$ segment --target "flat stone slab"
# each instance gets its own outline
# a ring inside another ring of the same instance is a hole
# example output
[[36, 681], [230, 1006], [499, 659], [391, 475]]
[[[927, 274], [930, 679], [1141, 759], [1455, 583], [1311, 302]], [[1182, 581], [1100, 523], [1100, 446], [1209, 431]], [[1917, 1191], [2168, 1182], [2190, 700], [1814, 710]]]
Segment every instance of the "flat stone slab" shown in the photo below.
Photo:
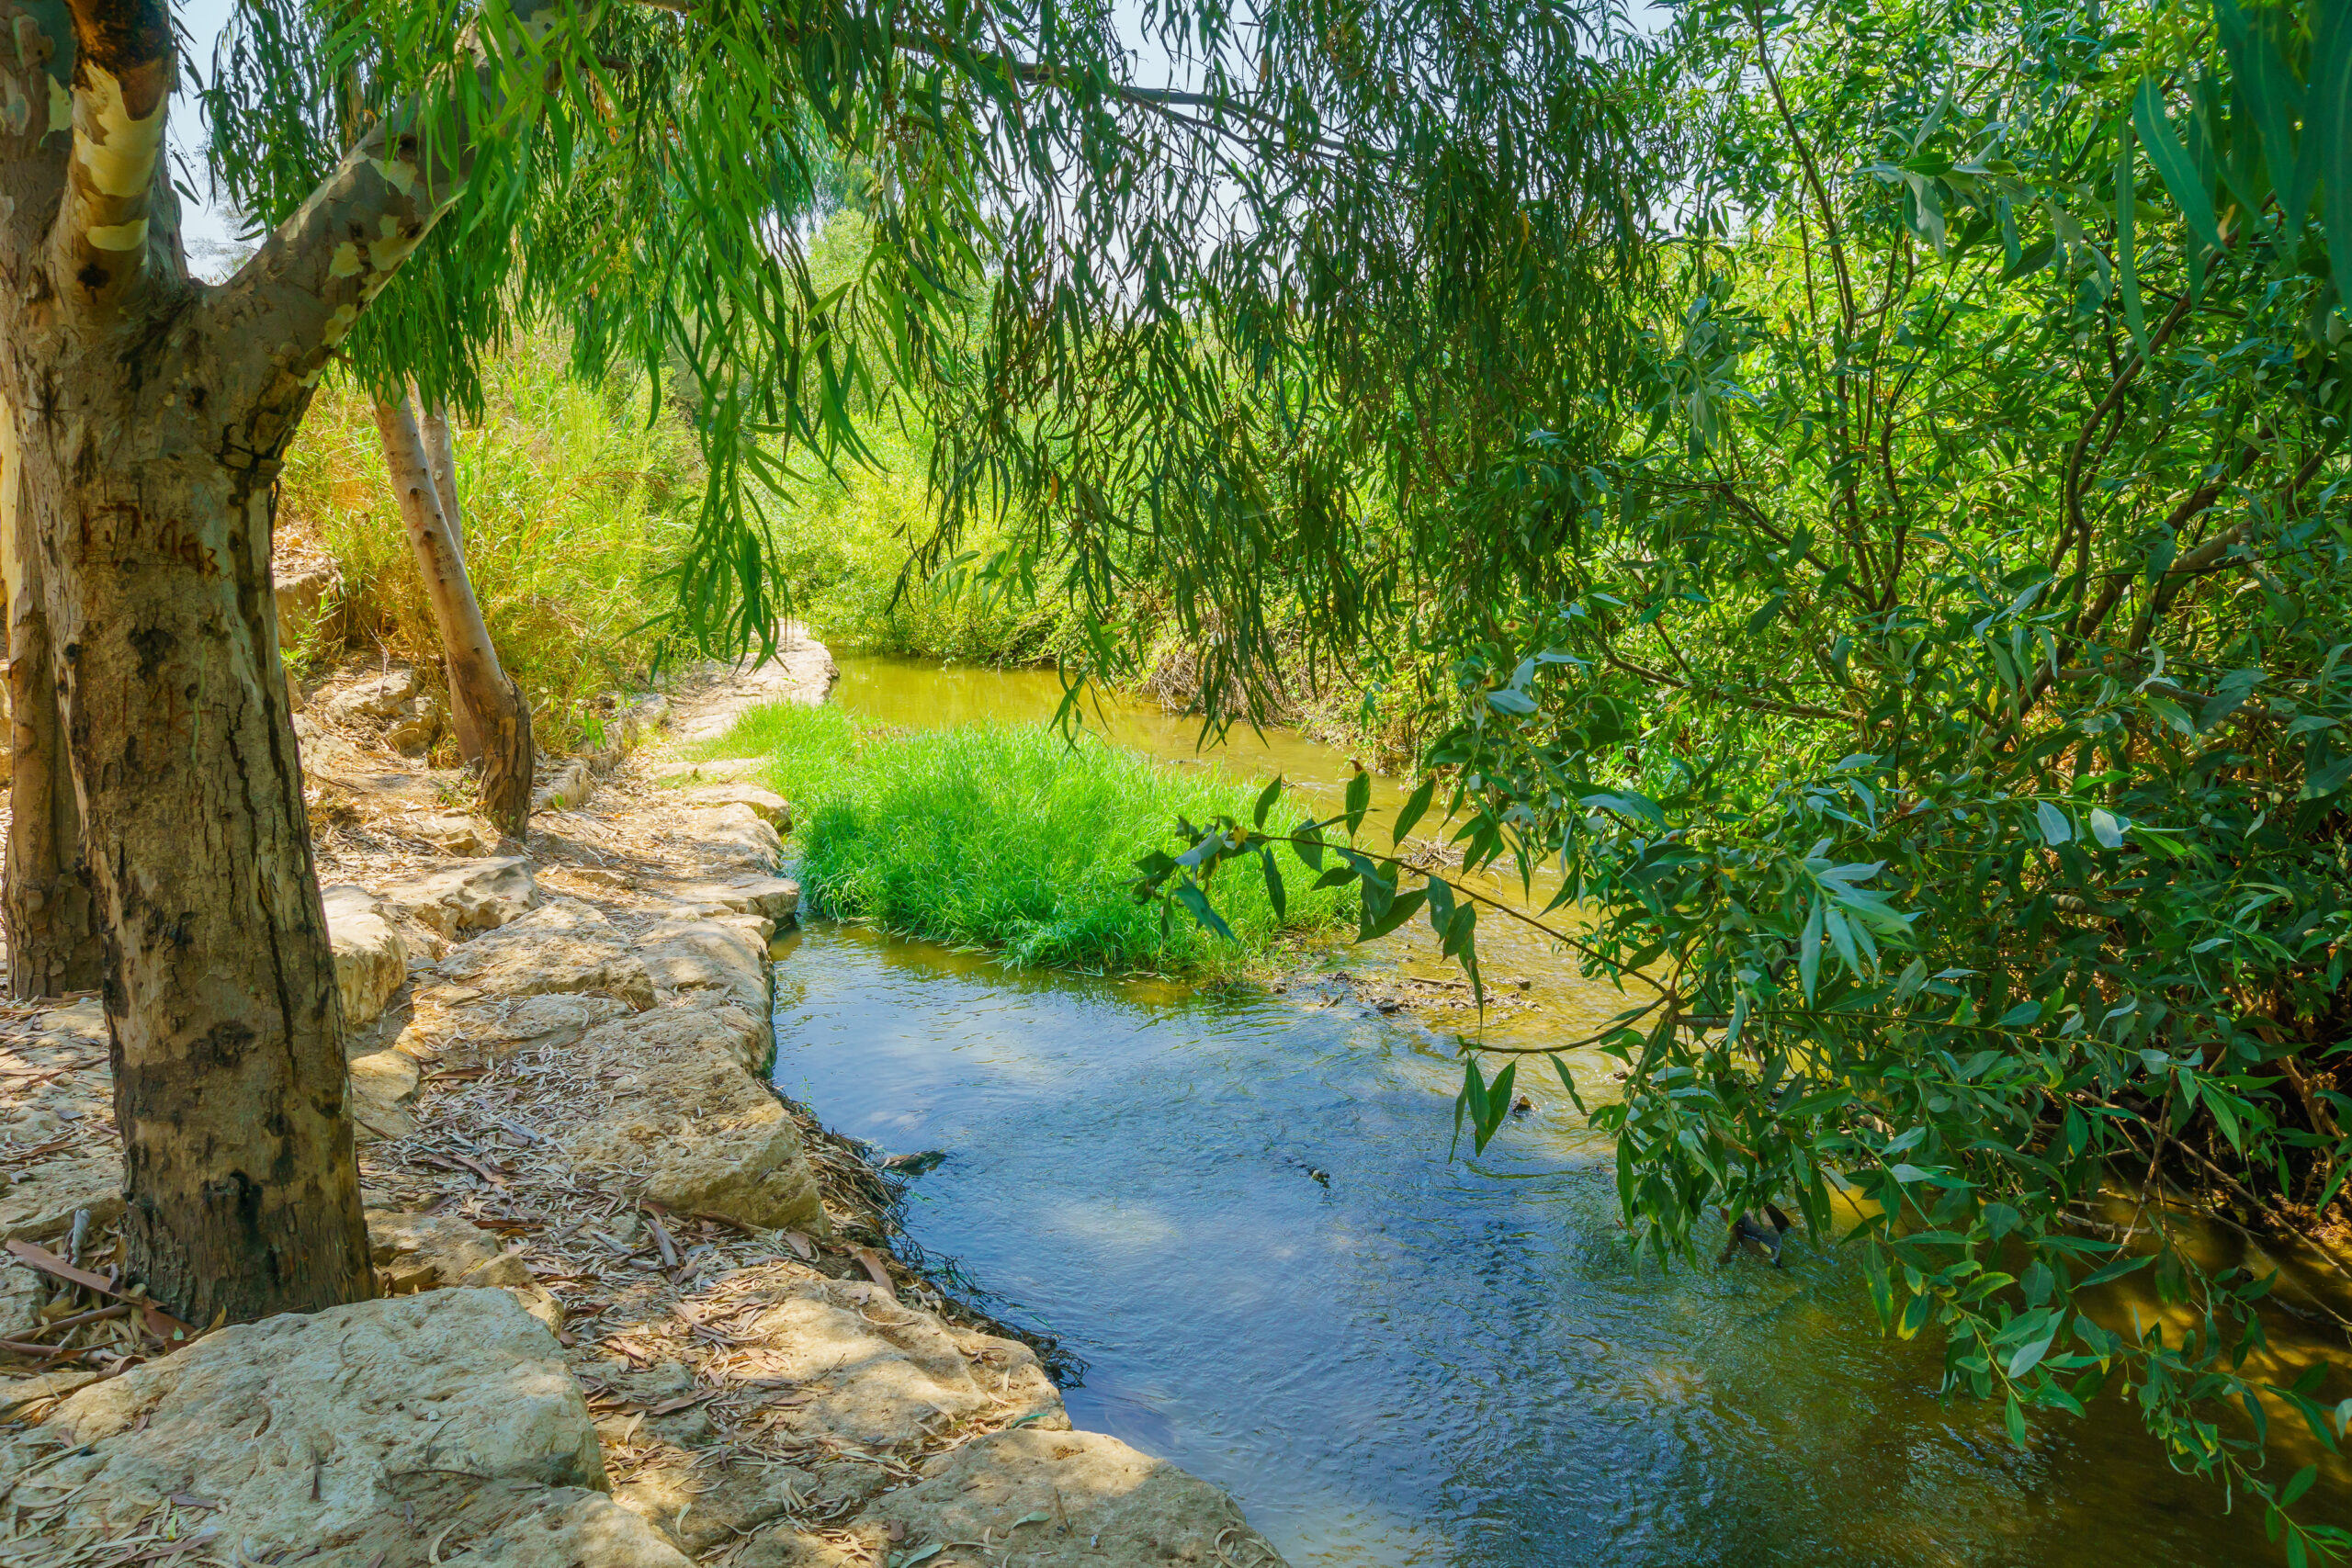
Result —
[[771, 973], [765, 953], [769, 923], [764, 916], [727, 915], [710, 919], [661, 921], [639, 937], [634, 946], [656, 986], [664, 993], [692, 997], [698, 1001], [731, 1001], [756, 1013], [764, 1013], [771, 1001]]
[[797, 917], [801, 891], [797, 881], [786, 876], [746, 876], [727, 882], [689, 882], [650, 886], [646, 891], [674, 900], [682, 908], [699, 914], [725, 912], [756, 915], [773, 921], [779, 928], [791, 922]]
[[789, 833], [791, 827], [790, 808], [784, 798], [772, 791], [749, 783], [720, 783], [692, 787], [686, 793], [686, 798], [700, 806], [741, 805], [752, 810], [781, 833]]
[[829, 650], [797, 631], [788, 634], [775, 659], [756, 668], [708, 666], [701, 673], [711, 684], [690, 695], [682, 695], [676, 704], [673, 734], [687, 744], [715, 740], [727, 733], [744, 711], [756, 706], [788, 702], [811, 706], [822, 704], [840, 674]]
[[673, 1212], [707, 1214], [759, 1228], [825, 1233], [831, 1226], [795, 1123], [760, 1077], [774, 1048], [762, 1014], [731, 1007], [675, 1007], [605, 1024], [579, 1043], [583, 1056], [613, 1064], [613, 1111], [569, 1127], [548, 1127], [562, 1156], [602, 1185], [646, 1198]]
[[591, 905], [558, 897], [495, 930], [453, 948], [435, 966], [443, 979], [486, 995], [513, 998], [556, 993], [601, 993], [642, 1009], [654, 1005], [654, 985], [645, 964], [609, 919]]
[[[1283, 1561], [1224, 1491], [1104, 1434], [1040, 1430], [1033, 1427], [986, 1435], [925, 1464], [921, 1483], [883, 1496], [861, 1516], [861, 1523], [882, 1524], [910, 1559], [926, 1545], [990, 1540], [1024, 1568], [1165, 1568], [1170, 1564], [1229, 1565], [1233, 1568], [1285, 1568]], [[963, 1553], [943, 1550], [938, 1561], [962, 1561]]]
[[0, 1187], [0, 1239], [48, 1240], [66, 1234], [78, 1209], [89, 1209], [94, 1224], [107, 1224], [121, 1214], [121, 1145], [115, 1134], [107, 1029], [102, 1008], [93, 998], [41, 1014], [0, 1034], [0, 1165], [7, 1179]]
[[218, 1331], [179, 1352], [74, 1392], [39, 1424], [0, 1443], [0, 1481], [19, 1508], [56, 1506], [41, 1528], [58, 1538], [127, 1541], [170, 1525], [179, 1540], [206, 1535], [212, 1559], [240, 1562], [300, 1552], [334, 1562], [466, 1561], [543, 1568], [684, 1568], [686, 1560], [635, 1515], [612, 1502], [591, 1416], [548, 1332], [503, 1290], [451, 1290], [275, 1318]]
[[388, 881], [378, 892], [383, 903], [413, 918], [443, 936], [454, 940], [503, 927], [539, 907], [543, 901], [528, 859], [517, 855], [470, 860]]
[[373, 894], [355, 886], [335, 886], [321, 890], [331, 950], [345, 1028], [359, 1028], [374, 1021], [407, 977], [409, 952], [385, 904]]

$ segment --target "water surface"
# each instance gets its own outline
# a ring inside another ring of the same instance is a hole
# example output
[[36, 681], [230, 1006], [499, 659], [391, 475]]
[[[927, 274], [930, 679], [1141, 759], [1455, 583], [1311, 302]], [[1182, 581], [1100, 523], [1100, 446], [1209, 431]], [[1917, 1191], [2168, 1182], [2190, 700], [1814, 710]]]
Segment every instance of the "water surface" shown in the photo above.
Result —
[[[1746, 1262], [1666, 1274], [1626, 1255], [1609, 1149], [1555, 1087], [1478, 1158], [1448, 1158], [1454, 1043], [1443, 1031], [1381, 1017], [1308, 987], [1283, 995], [1196, 996], [1173, 987], [1009, 973], [975, 955], [815, 921], [780, 950], [777, 1082], [840, 1128], [897, 1152], [939, 1147], [951, 1158], [913, 1184], [905, 1220], [926, 1250], [956, 1258], [1003, 1314], [1055, 1333], [1089, 1365], [1070, 1416], [1226, 1485], [1297, 1568], [1551, 1568], [1563, 1564], [2211, 1564], [2277, 1562], [2253, 1512], [2223, 1517], [2217, 1490], [2172, 1475], [2127, 1408], [2109, 1399], [2090, 1422], [2055, 1421], [2018, 1451], [1991, 1406], [1936, 1400], [1937, 1352], [1880, 1336], [1851, 1268], [1799, 1246], [1781, 1272]], [[856, 712], [902, 724], [1043, 716], [1059, 697], [1052, 675], [955, 671], [849, 657], [839, 698]], [[1529, 1034], [1608, 1015], [1623, 1003], [1529, 942], [1512, 954], [1542, 1005], [1514, 1026]], [[1336, 783], [1346, 761], [1293, 736], [1238, 739], [1238, 770]], [[1196, 725], [1122, 709], [1109, 715], [1114, 739], [1189, 755]], [[2350, 1482], [2338, 1465], [2321, 1483], [2339, 1514]]]

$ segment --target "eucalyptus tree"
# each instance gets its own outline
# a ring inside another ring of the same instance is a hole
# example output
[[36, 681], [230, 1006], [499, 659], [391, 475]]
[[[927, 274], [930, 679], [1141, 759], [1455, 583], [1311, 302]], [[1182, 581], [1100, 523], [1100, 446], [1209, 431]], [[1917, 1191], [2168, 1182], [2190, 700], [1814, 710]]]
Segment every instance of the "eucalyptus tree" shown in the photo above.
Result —
[[[1288, 627], [1426, 692], [1431, 784], [1408, 810], [1444, 815], [1473, 866], [1504, 859], [1559, 875], [1560, 936], [1629, 992], [1624, 1015], [1591, 1040], [1555, 1043], [1566, 1092], [1590, 1092], [1571, 1052], [1593, 1046], [1625, 1084], [1591, 1115], [1616, 1136], [1618, 1189], [1638, 1247], [1688, 1261], [1729, 1221], [1777, 1202], [1858, 1253], [1888, 1329], [1942, 1339], [1949, 1389], [1999, 1401], [2018, 1443], [2030, 1421], [2128, 1394], [2177, 1465], [2253, 1493], [2291, 1562], [2352, 1546], [2342, 1529], [2292, 1518], [2352, 1425], [2324, 1346], [2346, 1328], [2340, 1229], [2352, 1206], [2352, 912], [2347, 914], [2352, 498], [2352, 11], [2339, 4], [2006, 7], [1859, 0], [1693, 0], [1677, 17], [1690, 135], [1681, 235], [1626, 373], [1608, 389], [1520, 383], [1516, 406], [1416, 506], [1350, 516], [1344, 554], [1404, 553], [1366, 615], [1298, 593]], [[1213, 917], [1209, 876], [1271, 874], [1283, 838], [1363, 889], [1367, 932], [1423, 917], [1476, 974], [1476, 900], [1363, 842], [1361, 795], [1335, 818], [1196, 824], [1187, 854], [1153, 860], [1143, 886]], [[1204, 555], [1186, 566], [1247, 666], [1299, 656], [1247, 610], [1284, 585]], [[1477, 1142], [1494, 1134], [1522, 1065], [1470, 1041], [1460, 1109]], [[1274, 517], [1251, 545], [1263, 560], [1325, 544]]]
[[[1168, 381], [1182, 420], [1212, 419], [1217, 401], [1182, 349], [1207, 330], [1280, 358], [1297, 353], [1296, 311], [1330, 311], [1327, 351], [1422, 309], [1419, 277], [1486, 294], [1503, 276], [1564, 302], [1619, 263], [1625, 186], [1640, 183], [1633, 103], [1609, 85], [1588, 18], [1546, 6], [1309, 5], [1259, 16], [1170, 4], [1148, 22], [1194, 78], [1181, 87], [1138, 85], [1107, 6], [492, 0], [463, 6], [247, 0], [205, 86], [212, 167], [238, 207], [275, 225], [250, 261], [217, 287], [187, 276], [174, 189], [158, 159], [179, 61], [164, 0], [28, 0], [0, 119], [1, 389], [16, 444], [8, 477], [47, 618], [62, 735], [95, 896], [126, 1172], [129, 1272], [196, 1322], [329, 1304], [369, 1292], [334, 988], [277, 646], [268, 568], [274, 479], [320, 378], [340, 359], [378, 388], [464, 403], [469, 360], [515, 310], [567, 323], [582, 367], [684, 367], [709, 477], [701, 526], [679, 567], [680, 635], [727, 647], [775, 645], [763, 513], [797, 451], [833, 463], [863, 456], [847, 405], [888, 379], [962, 411], [946, 489], [966, 502], [1035, 478], [1046, 445], [1094, 465], [1079, 483], [1132, 488], [1114, 465], [1147, 384]], [[843, 167], [858, 171], [877, 245], [857, 278], [820, 295], [803, 261], [801, 217]], [[1228, 454], [1185, 482], [1320, 503], [1319, 479], [1282, 447]], [[1476, 404], [1477, 363], [1429, 361], [1420, 395], [1450, 409]], [[1535, 190], [1522, 178], [1528, 148], [1560, 186]], [[985, 338], [966, 331], [978, 300], [994, 300]], [[405, 273], [439, 280], [412, 299], [393, 287]]]

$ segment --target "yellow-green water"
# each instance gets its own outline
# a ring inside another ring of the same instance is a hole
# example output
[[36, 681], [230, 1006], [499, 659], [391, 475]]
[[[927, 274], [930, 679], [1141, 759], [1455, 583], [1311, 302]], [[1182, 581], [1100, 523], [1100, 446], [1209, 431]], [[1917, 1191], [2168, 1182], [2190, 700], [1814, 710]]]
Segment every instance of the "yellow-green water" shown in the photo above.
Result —
[[[1664, 1273], [1626, 1255], [1607, 1146], [1555, 1088], [1476, 1159], [1449, 1159], [1456, 1038], [1442, 1022], [1386, 1017], [1320, 987], [1244, 996], [1006, 971], [977, 956], [814, 921], [779, 964], [777, 1081], [842, 1128], [895, 1151], [944, 1148], [950, 1159], [912, 1184], [905, 1219], [925, 1249], [956, 1258], [1005, 1315], [1056, 1333], [1089, 1367], [1068, 1398], [1077, 1425], [1110, 1431], [1229, 1488], [1296, 1567], [1763, 1564], [2210, 1564], [2278, 1562], [2253, 1510], [2225, 1516], [2218, 1491], [2172, 1472], [2120, 1401], [2038, 1428], [2027, 1451], [2009, 1444], [1996, 1408], [1936, 1399], [1937, 1352], [1879, 1335], [1856, 1276], [1834, 1250], [1794, 1246], [1785, 1271], [1746, 1263]], [[957, 670], [847, 656], [836, 700], [862, 716], [910, 727], [1046, 717], [1060, 695], [1051, 673]], [[1483, 926], [1491, 974], [1529, 978], [1532, 1009], [1496, 1027], [1521, 1040], [1585, 1034], [1623, 1004], [1542, 941]], [[1236, 735], [1219, 755], [1234, 772], [1336, 788], [1347, 759], [1291, 734]], [[1197, 725], [1122, 705], [1098, 716], [1114, 741], [1190, 761]], [[1440, 974], [1424, 951], [1396, 940], [1330, 962]], [[2314, 1495], [2340, 1522], [2352, 1521], [2352, 1472], [2332, 1461]], [[2275, 1329], [2288, 1362], [2344, 1351], [2285, 1319]]]

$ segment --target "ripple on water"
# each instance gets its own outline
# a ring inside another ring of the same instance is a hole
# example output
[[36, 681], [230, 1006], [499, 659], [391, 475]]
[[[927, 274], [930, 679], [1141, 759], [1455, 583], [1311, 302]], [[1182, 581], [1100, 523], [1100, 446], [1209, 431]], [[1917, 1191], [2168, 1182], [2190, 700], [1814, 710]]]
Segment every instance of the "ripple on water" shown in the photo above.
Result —
[[2215, 1496], [2170, 1474], [2120, 1406], [2090, 1424], [2057, 1424], [2020, 1454], [1987, 1406], [1935, 1402], [1933, 1353], [1878, 1336], [1849, 1269], [1798, 1246], [1783, 1272], [1747, 1265], [1662, 1274], [1623, 1250], [1611, 1173], [1571, 1113], [1554, 1109], [1510, 1124], [1479, 1160], [1448, 1160], [1453, 1066], [1419, 1031], [1271, 999], [1143, 1002], [1114, 984], [1008, 976], [938, 949], [820, 923], [794, 945], [779, 972], [777, 1081], [842, 1129], [895, 1150], [945, 1148], [951, 1159], [912, 1185], [906, 1218], [915, 1238], [999, 1295], [1007, 1314], [1057, 1334], [1091, 1368], [1069, 1397], [1073, 1417], [1227, 1485], [1298, 1568], [1812, 1563], [1965, 1564], [2268, 1562], [2256, 1519], [2222, 1519]]

